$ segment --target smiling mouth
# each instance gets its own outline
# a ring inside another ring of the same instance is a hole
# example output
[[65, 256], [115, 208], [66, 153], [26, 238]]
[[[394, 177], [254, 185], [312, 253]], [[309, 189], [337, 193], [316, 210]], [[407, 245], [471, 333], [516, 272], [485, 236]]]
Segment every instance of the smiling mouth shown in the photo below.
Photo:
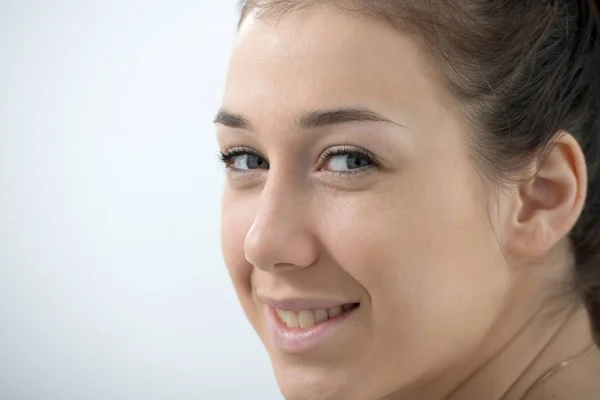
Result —
[[360, 303], [351, 303], [325, 309], [315, 309], [298, 311], [288, 311], [279, 309], [275, 309], [277, 315], [282, 322], [290, 329], [307, 329], [314, 326], [350, 313], [359, 307]]

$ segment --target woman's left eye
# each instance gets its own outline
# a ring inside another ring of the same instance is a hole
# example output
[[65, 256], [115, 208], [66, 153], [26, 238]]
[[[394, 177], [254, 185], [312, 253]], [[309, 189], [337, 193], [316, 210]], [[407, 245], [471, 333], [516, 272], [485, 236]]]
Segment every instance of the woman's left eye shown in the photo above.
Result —
[[342, 148], [340, 149], [334, 149], [327, 152], [322, 156], [326, 163], [326, 170], [336, 173], [344, 174], [361, 172], [375, 165], [376, 162], [373, 156], [364, 150], [360, 149], [354, 149]]

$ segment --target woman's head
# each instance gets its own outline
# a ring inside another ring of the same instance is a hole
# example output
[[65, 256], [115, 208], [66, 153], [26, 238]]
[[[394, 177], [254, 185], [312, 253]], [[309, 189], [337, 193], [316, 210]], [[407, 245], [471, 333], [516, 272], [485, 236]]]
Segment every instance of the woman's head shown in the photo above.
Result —
[[[289, 398], [380, 398], [395, 392], [422, 393], [421, 385], [434, 380], [450, 387], [504, 344], [541, 304], [566, 302], [565, 289], [572, 285], [582, 292], [592, 313], [598, 313], [600, 234], [594, 222], [600, 206], [600, 129], [596, 110], [600, 107], [599, 57], [597, 25], [586, 25], [591, 12], [586, 2], [460, 1], [265, 1], [245, 3], [221, 110], [217, 118], [219, 144], [229, 171], [223, 198], [223, 253], [240, 301], [270, 355], [282, 390]], [[346, 317], [334, 318], [339, 304], [347, 309]], [[332, 319], [314, 325], [327, 308]]]

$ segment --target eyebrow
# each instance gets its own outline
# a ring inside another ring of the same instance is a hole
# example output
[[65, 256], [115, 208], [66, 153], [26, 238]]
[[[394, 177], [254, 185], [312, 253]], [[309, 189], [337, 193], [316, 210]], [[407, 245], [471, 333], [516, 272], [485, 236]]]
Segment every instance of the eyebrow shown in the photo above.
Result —
[[[308, 130], [333, 125], [355, 122], [380, 122], [391, 123], [403, 127], [404, 126], [382, 116], [371, 110], [363, 108], [339, 108], [341, 109], [323, 110], [317, 110], [301, 114], [292, 125], [295, 128], [301, 130]], [[220, 109], [214, 119], [214, 123], [223, 125], [228, 127], [252, 131], [253, 127], [247, 118], [239, 114], [232, 113], [224, 109]]]
[[232, 113], [224, 109], [220, 109], [217, 113], [213, 123], [220, 124], [232, 128], [242, 129], [251, 131], [253, 130], [252, 126], [248, 120], [243, 116], [238, 114]]

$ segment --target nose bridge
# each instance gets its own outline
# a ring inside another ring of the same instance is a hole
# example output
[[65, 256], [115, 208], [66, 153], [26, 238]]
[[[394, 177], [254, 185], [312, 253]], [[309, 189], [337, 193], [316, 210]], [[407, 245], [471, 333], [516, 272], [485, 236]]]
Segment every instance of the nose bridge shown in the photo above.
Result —
[[292, 180], [284, 176], [273, 173], [269, 177], [263, 189], [253, 224], [247, 234], [244, 246], [246, 259], [257, 268], [274, 272], [280, 272], [311, 266], [317, 257], [316, 239], [310, 225], [309, 194], [298, 185], [293, 184]]

